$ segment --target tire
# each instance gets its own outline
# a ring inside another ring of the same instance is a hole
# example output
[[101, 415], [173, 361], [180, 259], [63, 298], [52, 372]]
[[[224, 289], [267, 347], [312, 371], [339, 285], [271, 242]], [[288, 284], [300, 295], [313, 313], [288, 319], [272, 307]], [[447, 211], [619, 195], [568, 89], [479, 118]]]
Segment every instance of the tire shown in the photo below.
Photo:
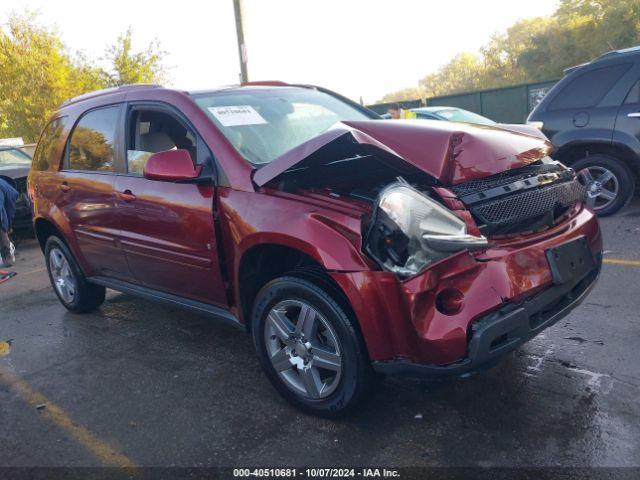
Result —
[[106, 291], [104, 287], [92, 284], [87, 281], [77, 262], [64, 242], [58, 236], [52, 236], [47, 239], [45, 246], [45, 262], [53, 289], [63, 306], [74, 313], [85, 313], [95, 310], [104, 302]]
[[347, 307], [343, 306], [345, 301], [330, 283], [325, 281], [312, 281], [296, 276], [288, 275], [271, 280], [257, 294], [252, 311], [252, 337], [261, 366], [277, 391], [294, 406], [308, 413], [329, 418], [338, 417], [348, 412], [362, 400], [371, 384], [373, 376], [371, 366], [365, 346], [354, 318]]
[[[600, 216], [610, 216], [629, 203], [633, 196], [635, 182], [635, 178], [631, 170], [622, 162], [611, 156], [599, 154], [594, 154], [581, 159], [571, 165], [574, 170], [583, 173], [587, 182], [587, 192], [586, 203]], [[603, 176], [609, 178], [606, 182], [598, 182]], [[612, 192], [614, 198], [610, 198]]]

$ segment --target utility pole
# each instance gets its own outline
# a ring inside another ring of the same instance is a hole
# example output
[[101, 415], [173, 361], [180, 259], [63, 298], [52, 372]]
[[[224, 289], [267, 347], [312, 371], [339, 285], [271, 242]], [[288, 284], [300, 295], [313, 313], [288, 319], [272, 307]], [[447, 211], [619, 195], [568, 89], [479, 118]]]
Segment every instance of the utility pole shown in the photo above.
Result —
[[247, 52], [244, 37], [244, 30], [242, 14], [242, 0], [233, 0], [237, 35], [237, 39], [240, 64], [240, 79], [241, 83], [248, 82], [247, 59]]

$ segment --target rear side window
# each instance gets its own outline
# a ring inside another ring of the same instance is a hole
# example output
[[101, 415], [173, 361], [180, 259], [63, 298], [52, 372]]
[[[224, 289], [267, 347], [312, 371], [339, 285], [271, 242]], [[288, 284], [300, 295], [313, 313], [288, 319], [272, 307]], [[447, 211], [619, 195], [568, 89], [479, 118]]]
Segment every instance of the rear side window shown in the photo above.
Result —
[[114, 106], [90, 111], [83, 116], [74, 129], [71, 135], [68, 148], [69, 168], [73, 170], [114, 172], [114, 145], [120, 107]]
[[589, 71], [577, 77], [562, 89], [549, 105], [549, 110], [560, 110], [578, 108], [587, 108], [596, 106], [630, 67], [630, 63], [600, 68]]
[[51, 121], [43, 131], [35, 153], [33, 159], [32, 168], [37, 171], [44, 171], [48, 170], [50, 166], [54, 165], [59, 168], [60, 157], [54, 158], [60, 138], [64, 132], [67, 121], [67, 117], [61, 117]]
[[633, 86], [630, 90], [626, 98], [624, 103], [627, 104], [631, 104], [640, 103], [640, 81], [639, 79]]

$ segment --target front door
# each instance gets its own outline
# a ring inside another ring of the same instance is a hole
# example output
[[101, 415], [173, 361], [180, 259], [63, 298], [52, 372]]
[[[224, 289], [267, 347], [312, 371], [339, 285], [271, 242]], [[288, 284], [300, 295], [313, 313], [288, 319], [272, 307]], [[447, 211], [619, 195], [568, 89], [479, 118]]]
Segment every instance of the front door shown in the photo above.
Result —
[[213, 207], [215, 187], [211, 184], [177, 183], [148, 180], [142, 176], [144, 165], [151, 154], [177, 148], [189, 150], [195, 165], [204, 162], [208, 151], [197, 134], [178, 113], [160, 106], [147, 104], [129, 106], [126, 125], [126, 174], [118, 175], [115, 182], [116, 199], [120, 224], [120, 242], [132, 274], [145, 287], [227, 308], [226, 295], [221, 273], [214, 226]]

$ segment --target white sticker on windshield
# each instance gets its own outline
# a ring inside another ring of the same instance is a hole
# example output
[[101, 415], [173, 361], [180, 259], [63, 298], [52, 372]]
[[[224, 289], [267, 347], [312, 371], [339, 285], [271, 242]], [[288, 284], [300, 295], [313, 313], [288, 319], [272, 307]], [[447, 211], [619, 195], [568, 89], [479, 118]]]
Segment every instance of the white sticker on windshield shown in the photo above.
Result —
[[222, 125], [226, 127], [233, 126], [252, 125], [261, 124], [267, 124], [266, 120], [250, 105], [242, 105], [238, 106], [232, 106], [210, 107], [208, 109]]

